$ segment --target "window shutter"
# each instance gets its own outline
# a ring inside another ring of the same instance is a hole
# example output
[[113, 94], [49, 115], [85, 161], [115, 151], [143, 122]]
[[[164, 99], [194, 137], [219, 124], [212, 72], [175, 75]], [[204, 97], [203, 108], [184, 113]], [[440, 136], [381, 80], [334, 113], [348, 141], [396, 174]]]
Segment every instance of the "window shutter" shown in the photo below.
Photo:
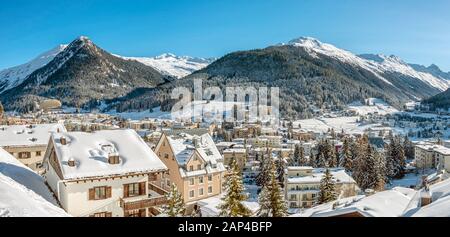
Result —
[[112, 194], [112, 187], [106, 187], [106, 198], [111, 198]]
[[139, 194], [142, 195], [146, 195], [146, 182], [143, 182], [139, 184]]
[[124, 198], [127, 198], [129, 193], [129, 186], [126, 184], [124, 184], [124, 195], [123, 193]]
[[95, 198], [95, 190], [93, 189], [89, 189], [89, 198], [88, 196], [89, 200], [94, 200]]

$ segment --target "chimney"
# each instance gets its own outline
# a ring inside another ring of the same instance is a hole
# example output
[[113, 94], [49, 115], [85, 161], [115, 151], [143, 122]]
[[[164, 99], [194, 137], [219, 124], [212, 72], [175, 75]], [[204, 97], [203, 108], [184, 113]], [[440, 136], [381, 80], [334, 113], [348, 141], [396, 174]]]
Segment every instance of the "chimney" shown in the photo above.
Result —
[[117, 153], [110, 153], [108, 156], [108, 163], [111, 164], [119, 164], [120, 161], [119, 156]]
[[432, 197], [428, 189], [426, 188], [423, 192], [422, 190], [421, 197], [421, 201], [420, 203], [421, 207], [429, 205], [432, 201]]
[[68, 161], [68, 165], [71, 167], [75, 167], [75, 160], [72, 158], [71, 157]]
[[60, 141], [61, 145], [66, 145], [67, 143], [67, 141], [65, 137], [60, 137]]

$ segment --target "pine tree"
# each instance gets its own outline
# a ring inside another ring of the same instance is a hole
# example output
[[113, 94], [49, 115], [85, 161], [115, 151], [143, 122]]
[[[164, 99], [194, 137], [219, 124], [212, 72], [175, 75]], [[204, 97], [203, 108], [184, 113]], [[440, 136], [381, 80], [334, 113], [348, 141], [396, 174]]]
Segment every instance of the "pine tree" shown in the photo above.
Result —
[[307, 166], [308, 164], [308, 160], [305, 155], [305, 151], [303, 146], [300, 146], [299, 151], [300, 149], [300, 153], [299, 166]]
[[320, 190], [318, 199], [319, 204], [321, 204], [333, 201], [337, 199], [337, 197], [335, 183], [333, 180], [333, 177], [329, 169], [326, 169], [325, 173], [320, 183]]
[[170, 191], [166, 196], [168, 202], [166, 206], [164, 208], [164, 212], [167, 216], [172, 217], [176, 217], [183, 216], [185, 212], [185, 206], [184, 201], [181, 194], [178, 190], [175, 184], [170, 185], [172, 186]]
[[271, 167], [269, 171], [269, 178], [267, 182], [264, 186], [260, 194], [258, 199], [260, 207], [258, 211], [258, 217], [282, 217], [287, 215], [287, 208], [282, 190], [276, 177], [276, 172], [274, 162], [270, 162], [267, 164]]
[[401, 140], [399, 136], [394, 137], [390, 135], [389, 138], [390, 142], [387, 146], [386, 153], [386, 170], [387, 176], [391, 179], [399, 179], [405, 176], [405, 172], [406, 160], [404, 146], [402, 145], [400, 140]]
[[293, 164], [291, 165], [295, 166], [298, 166], [300, 162], [300, 158], [301, 154], [299, 153], [301, 153], [300, 149], [300, 145], [295, 145], [293, 159]]
[[312, 148], [310, 151], [309, 161], [308, 159], [308, 165], [312, 167], [317, 167], [317, 163], [316, 156], [314, 154]]
[[375, 177], [375, 185], [374, 189], [377, 191], [382, 191], [385, 189], [386, 177], [386, 170], [385, 157], [380, 152], [376, 152], [375, 155], [375, 165], [374, 169]]
[[257, 185], [263, 187], [266, 182], [268, 179], [268, 175], [270, 167], [268, 164], [272, 159], [272, 158], [269, 153], [269, 157], [265, 157], [264, 153], [262, 153], [261, 156], [259, 171], [259, 172], [255, 179]]
[[225, 217], [246, 217], [251, 216], [251, 211], [242, 204], [242, 201], [245, 201], [247, 198], [245, 194], [243, 194], [244, 190], [244, 186], [242, 180], [242, 176], [238, 164], [234, 159], [231, 166], [232, 168], [229, 174], [227, 174], [225, 184], [225, 195], [222, 199], [221, 198], [222, 202], [219, 206], [220, 214], [218, 215]]
[[411, 141], [409, 140], [408, 135], [405, 135], [403, 145], [405, 153], [405, 155], [407, 159], [414, 159], [415, 151], [414, 152], [414, 147]]
[[285, 170], [287, 167], [286, 168], [286, 163], [284, 159], [280, 157], [275, 161], [276, 171], [277, 176], [276, 177], [281, 187], [284, 187]]
[[352, 159], [351, 154], [350, 147], [348, 139], [344, 139], [343, 145], [340, 157], [340, 161], [339, 166], [345, 168], [345, 169], [347, 172], [351, 172], [352, 170]]

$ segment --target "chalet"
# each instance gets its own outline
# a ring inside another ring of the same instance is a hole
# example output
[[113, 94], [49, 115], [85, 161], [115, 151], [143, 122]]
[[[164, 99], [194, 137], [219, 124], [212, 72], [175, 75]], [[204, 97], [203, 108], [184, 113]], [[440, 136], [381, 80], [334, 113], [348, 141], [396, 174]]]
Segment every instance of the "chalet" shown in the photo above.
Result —
[[0, 126], [0, 147], [1, 147], [15, 157], [24, 164], [35, 171], [40, 172], [42, 171], [42, 163], [49, 139], [52, 133], [65, 132], [66, 130], [63, 124], [32, 124], [28, 125], [20, 125]]
[[169, 187], [173, 182], [181, 192], [185, 202], [190, 206], [199, 200], [214, 196], [221, 194], [224, 178], [223, 178], [225, 170], [222, 157], [209, 134], [205, 134], [201, 136], [192, 136], [185, 134], [179, 137], [170, 137], [165, 134], [163, 134], [155, 149], [155, 152], [163, 163], [169, 168], [170, 172], [165, 175], [161, 183], [165, 183], [164, 187]]
[[166, 191], [162, 189], [157, 181], [159, 176], [167, 172], [167, 168], [134, 130], [104, 130], [91, 133], [77, 132], [53, 133], [46, 151], [44, 160], [45, 172], [44, 176], [49, 186], [54, 193], [63, 209], [73, 216], [114, 217], [145, 217], [159, 214], [159, 206], [166, 203]]

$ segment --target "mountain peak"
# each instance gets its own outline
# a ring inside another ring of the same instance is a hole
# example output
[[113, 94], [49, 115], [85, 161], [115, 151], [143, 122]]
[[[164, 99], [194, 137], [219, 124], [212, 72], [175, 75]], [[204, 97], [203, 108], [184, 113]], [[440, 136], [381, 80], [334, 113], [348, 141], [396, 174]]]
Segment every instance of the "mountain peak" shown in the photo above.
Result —
[[288, 42], [289, 45], [299, 46], [310, 47], [322, 47], [323, 43], [318, 40], [318, 39], [311, 37], [299, 37]]

